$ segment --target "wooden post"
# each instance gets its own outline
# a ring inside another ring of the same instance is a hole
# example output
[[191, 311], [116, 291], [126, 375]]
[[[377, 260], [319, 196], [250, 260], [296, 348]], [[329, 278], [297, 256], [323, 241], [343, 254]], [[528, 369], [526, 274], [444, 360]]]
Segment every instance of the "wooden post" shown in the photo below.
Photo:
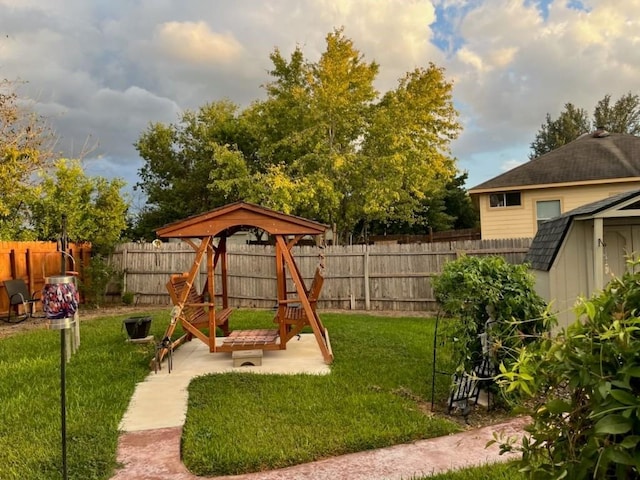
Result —
[[364, 275], [364, 284], [365, 306], [365, 310], [371, 310], [370, 297], [370, 281], [369, 262], [369, 258], [368, 245], [365, 244], [365, 250], [363, 258], [364, 264], [364, 269], [363, 267]]
[[223, 305], [222, 305], [224, 309], [228, 308], [228, 275], [227, 256], [226, 245], [227, 237], [223, 236], [220, 241], [218, 246], [221, 264], [221, 285]]
[[[285, 315], [286, 306], [285, 302], [287, 298], [286, 289], [286, 273], [284, 268], [283, 249], [284, 241], [280, 241], [282, 237], [281, 235], [276, 236], [275, 253], [277, 287], [276, 297], [277, 299], [277, 317], [279, 321], [279, 330], [281, 339], [286, 338], [286, 326], [283, 320]], [[281, 349], [286, 348], [286, 342], [282, 342]]]
[[27, 281], [29, 292], [31, 295], [35, 290], [35, 286], [34, 277], [32, 274], [33, 270], [32, 265], [32, 260], [31, 249], [27, 248], [25, 254], [26, 265]]
[[11, 249], [10, 254], [10, 262], [11, 278], [13, 279], [17, 279], [17, 271], [16, 258], [16, 254], [15, 249]]
[[125, 247], [122, 251], [122, 261], [121, 265], [123, 273], [122, 295], [123, 294], [124, 294], [128, 291], [127, 284], [127, 270], [124, 265], [127, 265], [127, 253], [128, 249]]
[[[215, 352], [216, 348], [216, 329], [215, 306], [215, 266], [214, 257], [213, 242], [211, 242], [211, 246], [207, 250], [207, 259], [206, 263], [207, 273], [207, 279], [206, 283], [209, 303], [208, 307], [209, 331], [209, 348], [211, 353]], [[216, 258], [219, 253], [219, 246], [216, 252]]]

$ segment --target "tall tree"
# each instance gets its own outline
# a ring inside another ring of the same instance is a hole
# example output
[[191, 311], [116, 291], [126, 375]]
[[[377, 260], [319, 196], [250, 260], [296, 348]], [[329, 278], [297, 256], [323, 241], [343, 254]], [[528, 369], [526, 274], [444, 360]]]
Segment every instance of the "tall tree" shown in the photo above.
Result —
[[611, 104], [611, 94], [606, 94], [597, 104], [591, 121], [585, 109], [575, 107], [572, 103], [565, 104], [565, 108], [554, 121], [547, 112], [546, 123], [542, 125], [531, 145], [531, 152], [528, 157], [532, 159], [549, 152], [576, 139], [581, 135], [597, 128], [602, 128], [613, 133], [624, 133], [634, 135], [640, 135], [640, 97], [629, 92], [618, 99], [615, 103]]
[[[245, 137], [244, 123], [239, 119], [238, 106], [227, 100], [223, 100], [204, 105], [196, 111], [185, 111], [177, 124], [154, 123], [140, 136], [135, 146], [145, 163], [139, 171], [140, 179], [136, 187], [147, 195], [147, 207], [139, 214], [138, 223], [147, 224], [150, 217], [154, 228], [175, 220], [206, 211], [225, 203], [230, 198], [226, 195], [213, 195], [209, 189], [210, 174], [218, 168], [218, 155], [226, 151], [218, 147], [227, 145], [234, 150], [240, 145], [253, 145]], [[148, 236], [150, 232], [144, 232], [143, 235]]]
[[456, 172], [454, 159], [450, 156], [449, 143], [457, 137], [460, 127], [452, 100], [452, 84], [445, 79], [444, 70], [431, 63], [428, 68], [416, 69], [402, 77], [396, 89], [387, 93], [376, 107], [369, 130], [365, 136], [362, 148], [363, 160], [357, 173], [362, 178], [366, 178], [365, 191], [359, 193], [363, 200], [362, 216], [368, 220], [412, 222], [416, 218], [415, 211], [421, 208], [421, 203], [426, 199], [435, 197], [444, 184], [450, 180]]
[[28, 229], [29, 203], [35, 198], [37, 178], [36, 172], [43, 168], [49, 168], [54, 160], [54, 147], [56, 138], [44, 119], [23, 105], [28, 104], [27, 99], [19, 98], [17, 91], [18, 84], [4, 79], [0, 84], [0, 183], [4, 186], [0, 191], [0, 240], [18, 240], [33, 239], [33, 233]]
[[[455, 175], [455, 160], [450, 156], [449, 145], [460, 129], [452, 102], [452, 85], [444, 78], [444, 71], [434, 65], [408, 73], [399, 82], [397, 89], [387, 93], [381, 101], [374, 85], [379, 68], [376, 62], [368, 62], [340, 28], [326, 35], [326, 48], [317, 62], [309, 62], [298, 47], [287, 59], [276, 49], [271, 55], [271, 81], [265, 85], [267, 97], [239, 113], [216, 102], [207, 108], [215, 108], [217, 115], [188, 114], [176, 125], [153, 124], [140, 138], [136, 145], [145, 163], [140, 171], [141, 181], [138, 186], [148, 195], [149, 204], [137, 224], [153, 227], [238, 199], [252, 201], [269, 207], [336, 225], [345, 238], [362, 221], [412, 220], [421, 200], [431, 195]], [[250, 140], [240, 141], [239, 132]]]
[[640, 97], [629, 92], [611, 105], [611, 96], [608, 94], [601, 100], [597, 104], [594, 111], [594, 126], [601, 127], [610, 132], [623, 133], [634, 135], [640, 134]]
[[532, 151], [529, 155], [530, 159], [536, 158], [570, 142], [576, 139], [581, 135], [590, 131], [591, 125], [586, 110], [576, 107], [571, 103], [566, 103], [563, 110], [557, 119], [553, 120], [547, 112], [546, 119], [546, 123], [542, 125], [534, 140], [531, 144]]

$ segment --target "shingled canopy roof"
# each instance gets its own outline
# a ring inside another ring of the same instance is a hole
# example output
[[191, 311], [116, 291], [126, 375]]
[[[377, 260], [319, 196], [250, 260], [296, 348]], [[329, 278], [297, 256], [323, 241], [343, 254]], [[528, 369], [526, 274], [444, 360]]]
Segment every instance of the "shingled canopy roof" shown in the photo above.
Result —
[[327, 225], [300, 217], [289, 215], [254, 204], [243, 202], [236, 202], [210, 211], [168, 224], [156, 230], [156, 234], [162, 238], [197, 238], [219, 236], [229, 236], [236, 232], [252, 227], [257, 227], [272, 235], [316, 235], [321, 234], [327, 230]]
[[577, 183], [640, 177], [640, 138], [632, 135], [613, 133], [603, 136], [595, 134], [586, 134], [567, 144], [489, 180], [470, 189], [468, 193], [475, 194], [493, 191], [514, 189], [533, 188], [539, 185]]
[[549, 271], [569, 230], [569, 228], [574, 218], [586, 216], [592, 216], [604, 211], [615, 207], [636, 197], [640, 197], [640, 189], [624, 192], [598, 201], [587, 204], [565, 213], [541, 224], [533, 240], [529, 250], [524, 261], [530, 263], [533, 269], [545, 271]]

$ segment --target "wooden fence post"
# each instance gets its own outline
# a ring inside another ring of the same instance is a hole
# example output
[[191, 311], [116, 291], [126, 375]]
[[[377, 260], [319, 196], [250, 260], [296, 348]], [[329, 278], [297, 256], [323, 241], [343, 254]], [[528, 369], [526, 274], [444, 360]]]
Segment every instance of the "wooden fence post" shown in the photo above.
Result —
[[10, 254], [10, 264], [11, 278], [13, 279], [17, 279], [17, 275], [16, 254], [15, 249], [11, 249]]
[[368, 245], [365, 244], [365, 251], [363, 256], [364, 266], [364, 283], [365, 305], [365, 310], [370, 310], [370, 284], [369, 261], [369, 256]]
[[35, 291], [35, 282], [33, 272], [32, 258], [31, 249], [27, 248], [25, 252], [26, 267], [27, 277], [27, 282], [28, 288], [30, 293]]

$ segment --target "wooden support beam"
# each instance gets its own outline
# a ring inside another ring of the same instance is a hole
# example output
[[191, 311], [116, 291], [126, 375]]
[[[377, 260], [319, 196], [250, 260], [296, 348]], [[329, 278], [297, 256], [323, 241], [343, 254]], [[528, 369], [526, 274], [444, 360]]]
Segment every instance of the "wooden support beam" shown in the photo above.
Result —
[[301, 302], [301, 306], [304, 310], [308, 321], [312, 328], [314, 335], [322, 353], [325, 363], [331, 363], [334, 359], [324, 335], [324, 330], [317, 314], [313, 309], [310, 304], [303, 280], [298, 273], [293, 256], [285, 244], [282, 236], [277, 236], [276, 240], [281, 246], [282, 255], [285, 263], [288, 267], [293, 281], [296, 286]]

